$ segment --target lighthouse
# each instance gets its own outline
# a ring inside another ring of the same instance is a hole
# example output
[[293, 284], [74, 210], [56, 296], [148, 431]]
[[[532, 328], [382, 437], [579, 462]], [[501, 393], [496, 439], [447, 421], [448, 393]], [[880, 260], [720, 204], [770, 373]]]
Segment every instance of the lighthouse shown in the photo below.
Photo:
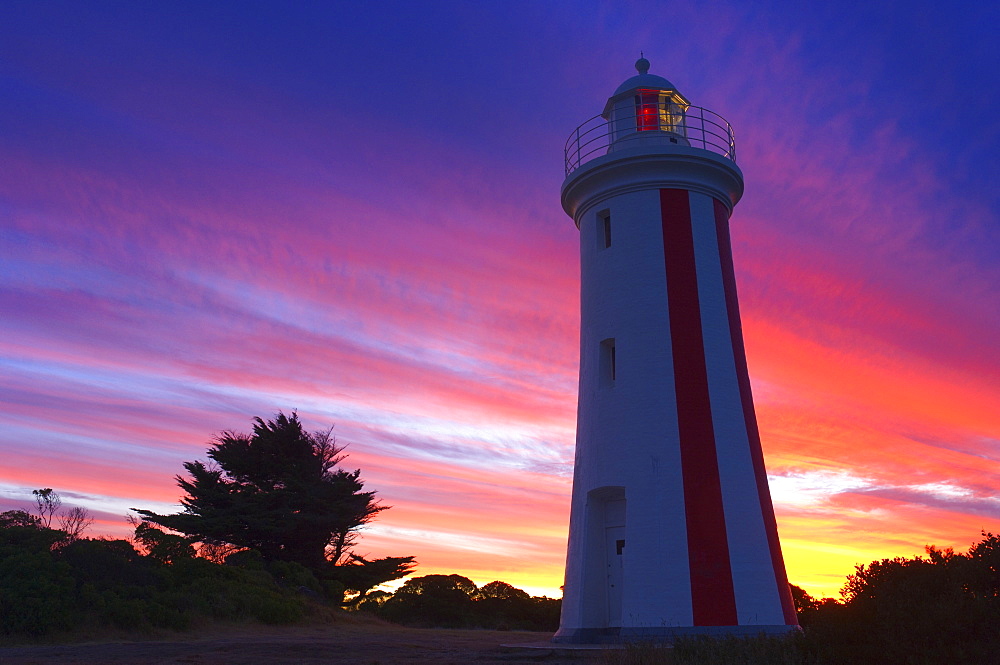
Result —
[[742, 336], [728, 224], [744, 186], [731, 127], [720, 115], [693, 105], [667, 79], [648, 73], [650, 63], [643, 58], [636, 63], [637, 74], [618, 86], [601, 113], [574, 130], [566, 145], [566, 176], [561, 193], [562, 206], [580, 231], [581, 319], [578, 421], [570, 526], [561, 621], [554, 642], [589, 643], [666, 640], [685, 635], [744, 635], [785, 633], [795, 629], [797, 622], [784, 568], [754, 410]]

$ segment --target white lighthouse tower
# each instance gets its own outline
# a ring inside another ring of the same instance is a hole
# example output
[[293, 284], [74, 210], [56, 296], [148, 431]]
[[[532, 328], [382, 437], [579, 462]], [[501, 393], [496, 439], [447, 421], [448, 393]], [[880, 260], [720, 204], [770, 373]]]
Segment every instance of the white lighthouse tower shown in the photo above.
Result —
[[626, 80], [609, 99], [603, 113], [577, 128], [567, 143], [562, 205], [581, 231], [581, 345], [577, 445], [562, 616], [555, 642], [597, 643], [636, 640], [668, 640], [679, 635], [784, 633], [797, 626], [776, 530], [750, 388], [737, 302], [728, 221], [743, 191], [743, 176], [736, 164], [732, 129], [719, 115], [691, 105], [668, 80], [648, 73], [649, 61], [637, 61], [638, 74]]

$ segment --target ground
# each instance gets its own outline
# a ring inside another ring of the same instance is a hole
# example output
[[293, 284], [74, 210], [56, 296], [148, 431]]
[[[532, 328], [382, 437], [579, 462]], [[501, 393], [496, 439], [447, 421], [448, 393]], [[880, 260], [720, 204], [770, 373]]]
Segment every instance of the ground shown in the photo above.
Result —
[[596, 654], [504, 648], [503, 644], [546, 643], [551, 633], [502, 631], [413, 629], [372, 621], [341, 621], [329, 624], [286, 627], [252, 626], [215, 626], [185, 633], [171, 633], [127, 639], [113, 636], [97, 640], [60, 644], [0, 646], [0, 665], [160, 665], [175, 664], [198, 665], [270, 665], [279, 663], [357, 665], [395, 665], [424, 664], [447, 665], [486, 664], [527, 665], [535, 662], [550, 665], [584, 665], [601, 662]]

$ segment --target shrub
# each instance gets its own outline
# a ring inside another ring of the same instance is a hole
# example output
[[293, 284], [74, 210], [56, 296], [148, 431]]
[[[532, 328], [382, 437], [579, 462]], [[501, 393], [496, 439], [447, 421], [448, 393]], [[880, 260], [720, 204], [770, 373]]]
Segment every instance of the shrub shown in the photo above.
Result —
[[57, 555], [60, 560], [68, 564], [74, 577], [79, 584], [89, 583], [101, 588], [129, 586], [155, 586], [161, 579], [156, 562], [140, 555], [128, 541], [120, 540], [79, 539], [60, 549]]
[[26, 552], [0, 558], [0, 634], [43, 635], [53, 631], [69, 629], [80, 617], [75, 602], [75, 583], [66, 564], [55, 561], [49, 552]]

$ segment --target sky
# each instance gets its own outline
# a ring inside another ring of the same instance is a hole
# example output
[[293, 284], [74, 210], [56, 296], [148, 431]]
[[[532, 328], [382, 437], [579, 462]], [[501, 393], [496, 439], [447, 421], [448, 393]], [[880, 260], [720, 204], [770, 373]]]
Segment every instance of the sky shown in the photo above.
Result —
[[559, 595], [565, 556], [575, 430], [579, 332], [578, 232], [559, 204], [565, 137], [600, 110], [641, 53], [689, 99], [732, 123], [747, 190], [731, 220], [735, 266], [754, 398], [789, 579], [817, 596], [835, 596], [856, 563], [922, 553], [928, 544], [965, 550], [985, 530], [1000, 531], [1000, 49], [1000, 4], [962, 2], [946, 12], [930, 2], [379, 2], [55, 2], [14, 0], [0, 5], [0, 510], [30, 507], [33, 488], [54, 487], [67, 505], [86, 507], [97, 519], [90, 534], [122, 537], [130, 507], [174, 512], [180, 495], [174, 478], [224, 430], [249, 431], [252, 418], [296, 411], [310, 430], [332, 430], [367, 484], [391, 508], [364, 531], [359, 554], [417, 557], [419, 574], [460, 573], [481, 584], [498, 578], [536, 594]]

